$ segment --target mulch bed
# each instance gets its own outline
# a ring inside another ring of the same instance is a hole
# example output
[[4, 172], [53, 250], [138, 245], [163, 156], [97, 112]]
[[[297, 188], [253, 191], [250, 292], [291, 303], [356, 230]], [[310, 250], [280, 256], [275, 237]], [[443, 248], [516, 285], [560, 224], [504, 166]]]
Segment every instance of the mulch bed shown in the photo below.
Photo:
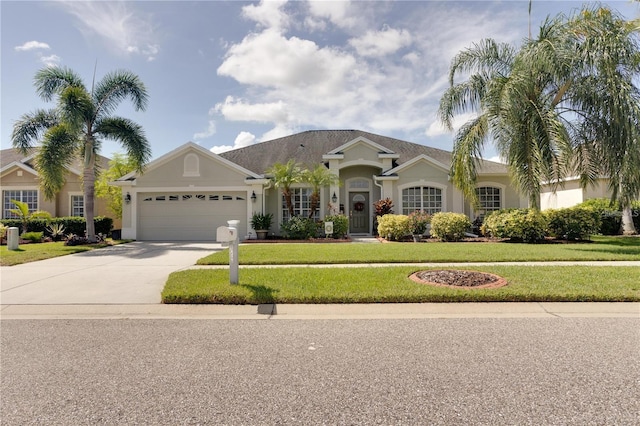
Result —
[[494, 288], [498, 288], [507, 285], [507, 281], [503, 278], [497, 275], [483, 272], [459, 270], [426, 270], [413, 273], [409, 278], [418, 283], [430, 285], [457, 288], [481, 289]]

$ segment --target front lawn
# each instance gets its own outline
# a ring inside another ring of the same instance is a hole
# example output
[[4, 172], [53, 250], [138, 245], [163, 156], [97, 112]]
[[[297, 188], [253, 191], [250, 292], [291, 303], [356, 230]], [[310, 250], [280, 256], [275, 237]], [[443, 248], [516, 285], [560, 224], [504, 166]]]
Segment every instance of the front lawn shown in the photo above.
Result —
[[[592, 242], [575, 243], [534, 244], [478, 242], [444, 243], [397, 243], [375, 244], [368, 243], [286, 244], [246, 244], [239, 247], [239, 262], [246, 265], [291, 264], [340, 264], [373, 263], [470, 262], [549, 261], [569, 261], [640, 260], [640, 237], [621, 237], [595, 236]], [[198, 261], [199, 265], [223, 265], [229, 262], [228, 251], [224, 250], [208, 256]]]
[[6, 245], [0, 246], [0, 265], [5, 266], [9, 266], [36, 261], [62, 256], [94, 249], [107, 246], [109, 244], [105, 243], [90, 245], [64, 246], [64, 242], [49, 242], [47, 243], [40, 243], [20, 244], [18, 250], [8, 250]]
[[182, 271], [171, 274], [162, 293], [162, 303], [260, 304], [265, 303], [411, 303], [444, 302], [511, 302], [560, 301], [569, 302], [640, 301], [640, 267], [531, 266], [493, 266], [461, 268], [496, 274], [507, 279], [509, 285], [495, 289], [470, 289], [437, 287], [413, 282], [407, 276], [416, 271], [416, 267], [401, 266], [385, 267], [343, 268], [240, 268], [238, 285], [229, 285], [229, 273], [227, 269], [207, 269]]

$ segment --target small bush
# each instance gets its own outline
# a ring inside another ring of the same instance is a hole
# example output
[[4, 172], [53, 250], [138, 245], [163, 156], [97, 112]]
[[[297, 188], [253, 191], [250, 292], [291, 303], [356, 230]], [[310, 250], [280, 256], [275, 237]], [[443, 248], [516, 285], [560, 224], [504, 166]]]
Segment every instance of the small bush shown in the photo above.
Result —
[[409, 217], [405, 215], [387, 214], [378, 218], [377, 230], [380, 236], [389, 240], [397, 241], [406, 236], [411, 234], [409, 219]]
[[42, 242], [43, 238], [43, 233], [41, 232], [25, 232], [19, 237], [22, 239], [27, 241], [31, 241], [33, 243], [38, 243]]
[[436, 238], [446, 241], [459, 241], [464, 238], [465, 234], [472, 226], [470, 219], [464, 214], [448, 212], [440, 212], [433, 215], [431, 219], [431, 235]]
[[324, 228], [324, 222], [333, 222], [333, 238], [342, 238], [347, 235], [348, 231], [349, 224], [348, 217], [344, 215], [331, 215], [325, 217], [323, 223], [323, 230]]
[[621, 209], [619, 203], [611, 203], [610, 199], [602, 198], [595, 198], [584, 201], [575, 207], [588, 208], [597, 211], [600, 217], [600, 227], [598, 233], [605, 235], [616, 235], [620, 233], [622, 218]]
[[382, 199], [377, 201], [373, 204], [375, 212], [375, 215], [380, 217], [385, 215], [394, 213], [393, 208], [394, 207], [393, 202], [390, 198], [385, 198], [387, 199]]
[[410, 226], [410, 232], [414, 235], [423, 235], [426, 231], [431, 221], [431, 216], [428, 214], [420, 211], [411, 212], [408, 217]]
[[284, 233], [286, 238], [297, 240], [302, 240], [316, 237], [318, 228], [315, 220], [308, 218], [293, 216], [289, 221], [282, 224], [281, 228]]
[[543, 213], [548, 223], [547, 234], [553, 237], [570, 240], [580, 240], [587, 239], [592, 235], [600, 232], [601, 222], [600, 213], [594, 209], [577, 207], [554, 210], [546, 210]]
[[0, 240], [3, 240], [6, 236], [7, 231], [8, 227], [1, 223], [0, 224]]
[[482, 227], [483, 234], [498, 238], [508, 238], [514, 241], [537, 242], [544, 239], [547, 227], [547, 222], [545, 217], [540, 212], [533, 209], [509, 209], [505, 210], [494, 211], [486, 217]]

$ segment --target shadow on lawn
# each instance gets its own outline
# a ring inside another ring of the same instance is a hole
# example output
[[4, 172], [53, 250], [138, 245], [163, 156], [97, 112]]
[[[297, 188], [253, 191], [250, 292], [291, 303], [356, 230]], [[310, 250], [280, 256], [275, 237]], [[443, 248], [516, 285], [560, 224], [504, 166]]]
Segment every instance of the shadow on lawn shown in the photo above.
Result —
[[253, 285], [241, 284], [241, 286], [251, 291], [252, 293], [253, 301], [250, 303], [265, 304], [270, 304], [275, 303], [275, 294], [278, 290], [262, 285]]

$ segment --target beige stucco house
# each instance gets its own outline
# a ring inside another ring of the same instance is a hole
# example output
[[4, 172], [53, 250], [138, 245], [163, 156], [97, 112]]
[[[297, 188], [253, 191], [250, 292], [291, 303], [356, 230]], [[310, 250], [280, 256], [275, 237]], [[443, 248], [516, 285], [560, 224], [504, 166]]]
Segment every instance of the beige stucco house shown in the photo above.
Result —
[[[82, 176], [81, 165], [77, 164], [68, 168], [65, 185], [53, 200], [46, 200], [42, 191], [39, 186], [39, 177], [34, 165], [34, 154], [23, 156], [15, 149], [0, 150], [0, 185], [2, 192], [2, 212], [1, 217], [5, 219], [14, 217], [9, 210], [15, 208], [12, 199], [22, 201], [28, 204], [30, 211], [40, 210], [49, 212], [53, 217], [76, 216], [84, 216], [84, 198], [82, 186]], [[103, 199], [95, 198], [95, 215], [111, 216]], [[102, 167], [108, 167], [108, 161], [106, 157], [99, 156], [99, 160]]]
[[[123, 205], [122, 238], [145, 240], [215, 240], [217, 227], [226, 225], [227, 220], [238, 219], [241, 238], [255, 238], [255, 232], [249, 225], [253, 212], [272, 213], [275, 221], [270, 231], [277, 235], [288, 214], [284, 205], [281, 191], [272, 186], [265, 172], [272, 165], [294, 159], [303, 165], [313, 167], [321, 163], [339, 178], [340, 184], [323, 189], [317, 218], [341, 212], [349, 216], [350, 234], [373, 234], [373, 202], [387, 197], [393, 200], [396, 213], [408, 214], [419, 209], [432, 214], [441, 211], [462, 212], [473, 218], [494, 209], [527, 207], [527, 201], [512, 188], [505, 165], [488, 161], [481, 161], [477, 186], [482, 208], [476, 212], [449, 180], [450, 152], [358, 130], [305, 131], [304, 132], [216, 155], [194, 143], [187, 143], [151, 162], [142, 174], [132, 172], [113, 183], [122, 187], [124, 198], [131, 200]], [[295, 214], [309, 215], [311, 189], [301, 184], [294, 187]]]

